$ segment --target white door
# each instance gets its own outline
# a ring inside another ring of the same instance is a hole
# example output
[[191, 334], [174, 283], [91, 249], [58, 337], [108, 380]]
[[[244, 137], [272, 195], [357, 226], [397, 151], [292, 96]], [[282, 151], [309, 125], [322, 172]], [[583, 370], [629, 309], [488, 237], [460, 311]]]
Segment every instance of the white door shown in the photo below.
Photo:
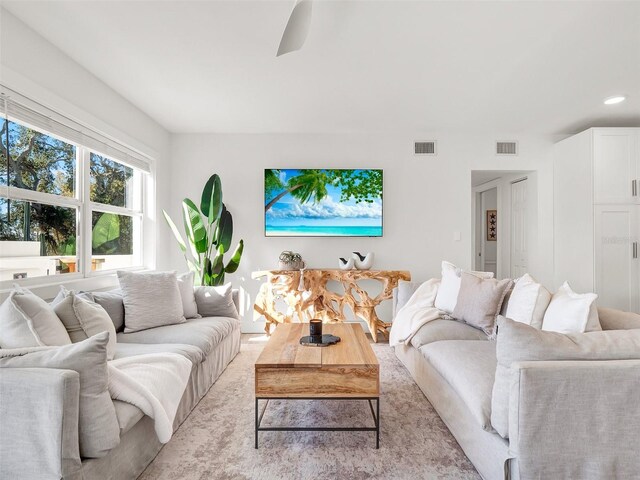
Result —
[[617, 128], [613, 129], [595, 129], [593, 141], [594, 155], [594, 204], [614, 204], [639, 203], [640, 195], [640, 186], [638, 178], [638, 163], [640, 163], [638, 151], [638, 129], [628, 128]]
[[511, 278], [517, 278], [528, 272], [528, 258], [527, 229], [528, 217], [527, 213], [528, 207], [528, 182], [526, 178], [511, 184], [511, 205], [510, 248], [511, 266], [510, 270]]
[[595, 207], [595, 291], [598, 295], [597, 303], [599, 306], [619, 309], [626, 311], [637, 312], [639, 308], [638, 295], [639, 249], [637, 236], [638, 230], [638, 206], [632, 205], [607, 205]]

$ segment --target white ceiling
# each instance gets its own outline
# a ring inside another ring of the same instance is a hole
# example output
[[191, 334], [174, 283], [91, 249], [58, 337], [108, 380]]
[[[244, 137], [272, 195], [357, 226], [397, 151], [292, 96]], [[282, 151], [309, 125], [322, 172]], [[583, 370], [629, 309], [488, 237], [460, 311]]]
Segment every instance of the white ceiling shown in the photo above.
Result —
[[[294, 1], [4, 1], [3, 6], [172, 132], [430, 132], [569, 133], [594, 125], [640, 125], [640, 2], [499, 2], [315, 1], [310, 33], [303, 50], [276, 58], [277, 47]], [[619, 93], [628, 94], [629, 101], [613, 107], [603, 106], [602, 98]]]

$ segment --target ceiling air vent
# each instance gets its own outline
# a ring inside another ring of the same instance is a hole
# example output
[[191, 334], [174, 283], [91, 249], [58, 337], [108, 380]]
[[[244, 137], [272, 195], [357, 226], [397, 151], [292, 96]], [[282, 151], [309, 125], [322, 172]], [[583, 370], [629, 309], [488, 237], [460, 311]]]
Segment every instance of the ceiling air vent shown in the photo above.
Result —
[[517, 142], [513, 141], [496, 141], [496, 155], [518, 155], [518, 146]]
[[419, 142], [415, 142], [414, 147], [414, 153], [417, 155], [436, 155], [436, 141], [421, 141]]

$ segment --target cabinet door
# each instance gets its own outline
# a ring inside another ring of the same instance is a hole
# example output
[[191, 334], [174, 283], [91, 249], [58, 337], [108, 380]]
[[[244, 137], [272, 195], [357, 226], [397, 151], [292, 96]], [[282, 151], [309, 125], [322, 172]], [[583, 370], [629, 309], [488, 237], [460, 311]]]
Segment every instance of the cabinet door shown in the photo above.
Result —
[[611, 204], [640, 203], [640, 186], [638, 176], [638, 129], [630, 128], [613, 128], [609, 129], [595, 129], [593, 138], [594, 172], [594, 204]]
[[595, 291], [598, 295], [597, 303], [599, 306], [637, 312], [640, 306], [638, 301], [639, 289], [639, 271], [640, 260], [636, 257], [640, 256], [638, 241], [638, 210], [640, 206], [632, 205], [605, 205], [595, 207]]

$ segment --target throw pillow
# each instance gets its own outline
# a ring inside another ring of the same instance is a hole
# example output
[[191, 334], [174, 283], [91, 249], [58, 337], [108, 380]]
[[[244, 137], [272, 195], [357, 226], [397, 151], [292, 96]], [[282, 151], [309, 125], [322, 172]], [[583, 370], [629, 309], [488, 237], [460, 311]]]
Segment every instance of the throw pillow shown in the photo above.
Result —
[[28, 290], [16, 287], [0, 307], [0, 348], [18, 348], [40, 346], [54, 346], [71, 344], [71, 341], [62, 323], [48, 303]]
[[62, 287], [59, 293], [52, 303], [53, 309], [64, 325], [72, 342], [76, 343], [102, 332], [107, 332], [109, 335], [109, 341], [107, 347], [107, 357], [109, 361], [114, 358], [116, 347], [116, 333], [114, 325], [104, 308], [90, 300], [83, 294], [77, 294]]
[[107, 291], [96, 291], [89, 293], [93, 301], [103, 307], [111, 319], [117, 332], [124, 330], [124, 320], [125, 312], [122, 291], [118, 289]]
[[[462, 270], [449, 262], [443, 260], [442, 265], [442, 280], [434, 304], [436, 308], [450, 314], [454, 311], [458, 297], [460, 287]], [[481, 278], [493, 278], [493, 272], [479, 272], [471, 271], [470, 273]]]
[[518, 322], [524, 323], [538, 329], [542, 328], [544, 314], [551, 300], [551, 293], [528, 274], [525, 274], [516, 281], [510, 296], [505, 314], [506, 317]]
[[0, 368], [49, 368], [75, 370], [79, 375], [80, 390], [79, 401], [79, 437], [80, 455], [84, 458], [101, 458], [120, 443], [119, 428], [113, 403], [108, 392], [108, 372], [106, 351], [108, 340], [108, 334], [104, 332], [78, 343], [57, 347], [46, 348], [11, 350], [0, 350]]
[[515, 362], [529, 361], [600, 360], [623, 360], [640, 358], [640, 330], [606, 331], [564, 334], [553, 332], [545, 332], [500, 316], [498, 322], [499, 332], [496, 345], [497, 365], [492, 397], [491, 422], [495, 430], [504, 438], [508, 438], [509, 418], [509, 393], [511, 386], [511, 365]]
[[499, 313], [506, 294], [511, 287], [513, 283], [511, 279], [506, 279], [499, 281], [495, 279], [484, 279], [470, 273], [462, 272], [461, 279], [461, 284], [457, 301], [453, 313], [453, 317], [466, 323], [476, 328], [483, 330], [485, 334], [492, 335], [494, 329], [496, 318]]
[[195, 296], [198, 309], [198, 313], [204, 317], [221, 317], [240, 318], [233, 299], [232, 287], [231, 282], [222, 286], [215, 287], [209, 286], [200, 286], [195, 289]]
[[194, 284], [194, 271], [177, 276], [183, 308], [185, 318], [199, 318], [197, 303], [195, 299]]
[[582, 333], [590, 331], [597, 331], [602, 330], [599, 321], [595, 301], [598, 295], [593, 293], [583, 294], [578, 294], [573, 291], [566, 281], [553, 296], [543, 318], [542, 330], [564, 333]]
[[175, 272], [136, 273], [123, 271], [117, 272], [122, 292], [125, 311], [125, 325], [124, 332], [129, 333], [161, 326], [182, 323], [186, 321], [183, 310], [182, 301]]

